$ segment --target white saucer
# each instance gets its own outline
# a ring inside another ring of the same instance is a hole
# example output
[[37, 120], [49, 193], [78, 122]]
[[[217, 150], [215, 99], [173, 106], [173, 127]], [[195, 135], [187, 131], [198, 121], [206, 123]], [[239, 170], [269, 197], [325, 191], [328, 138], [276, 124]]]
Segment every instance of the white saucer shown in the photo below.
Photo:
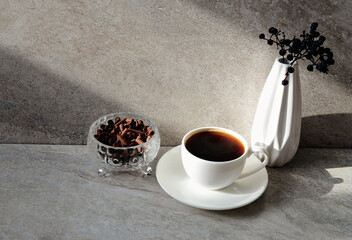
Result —
[[[268, 182], [268, 175], [265, 168], [254, 174], [236, 181], [229, 186], [223, 189], [214, 191], [212, 190], [208, 190], [198, 186], [189, 179], [184, 170], [181, 158], [181, 146], [176, 147], [171, 149], [162, 156], [157, 165], [156, 170], [156, 177], [161, 187], [171, 196], [177, 200], [187, 205], [203, 209], [212, 210], [224, 210], [236, 208], [244, 206], [254, 201], [260, 197], [266, 189]], [[248, 158], [244, 169], [250, 169], [261, 163], [259, 159], [253, 155]]]

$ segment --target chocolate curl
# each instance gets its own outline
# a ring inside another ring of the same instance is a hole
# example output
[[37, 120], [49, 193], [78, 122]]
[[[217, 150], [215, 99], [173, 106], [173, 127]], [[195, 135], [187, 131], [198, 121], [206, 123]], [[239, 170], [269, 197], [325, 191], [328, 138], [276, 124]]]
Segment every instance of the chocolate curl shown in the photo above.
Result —
[[129, 145], [127, 146], [134, 146], [138, 145], [135, 140], [136, 139], [132, 139]]
[[112, 143], [116, 142], [117, 141], [116, 134], [112, 135], [109, 137], [112, 139]]
[[100, 137], [107, 136], [110, 134], [107, 132], [102, 132], [99, 134], [95, 134], [100, 136], [102, 136]]
[[132, 129], [130, 127], [129, 131], [139, 134], [143, 134], [143, 132], [138, 130]]
[[140, 145], [144, 143], [144, 142], [140, 136], [138, 136], [135, 141]]
[[[120, 147], [133, 146], [140, 145], [150, 140], [155, 133], [150, 126], [145, 126], [142, 120], [139, 120], [131, 118], [126, 118], [122, 119], [119, 117], [115, 117], [115, 125], [113, 120], [109, 120], [105, 126], [105, 124], [101, 124], [100, 128], [94, 136], [99, 142], [115, 147]], [[140, 153], [143, 149], [142, 147], [138, 147], [137, 151]], [[136, 141], [137, 137], [139, 139]], [[122, 157], [122, 151], [121, 154]]]
[[136, 128], [136, 123], [135, 119], [132, 119], [131, 123], [129, 124], [131, 127], [132, 128]]
[[155, 132], [151, 129], [147, 132], [148, 137], [149, 136], [155, 135], [154, 134]]
[[[140, 145], [144, 143], [144, 141], [140, 138], [142, 137], [138, 136], [135, 141]], [[137, 150], [139, 152], [143, 151], [142, 150], [142, 147], [138, 147]]]
[[125, 122], [127, 118], [125, 118], [119, 121], [120, 122], [115, 123], [115, 127], [118, 127], [121, 123]]
[[121, 132], [122, 133], [124, 129], [124, 127], [122, 123], [121, 125], [120, 123], [119, 128]]
[[104, 144], [107, 144], [108, 140], [108, 138], [109, 137], [105, 136], [100, 135], [97, 139], [98, 141]]
[[94, 136], [98, 141], [103, 143], [106, 144], [107, 138], [107, 137], [109, 134], [109, 133], [101, 131], [99, 131], [99, 133], [94, 135]]
[[127, 128], [123, 130], [121, 134], [122, 137], [126, 137], [125, 136], [129, 130], [128, 128]]
[[108, 131], [109, 130], [109, 126], [108, 125], [104, 125], [104, 127], [102, 128], [104, 131]]
[[126, 137], [130, 139], [132, 138], [133, 140], [132, 132], [129, 131], [129, 129], [127, 129]]
[[114, 124], [115, 123], [111, 120], [108, 120], [107, 124], [110, 126], [113, 126]]
[[138, 120], [136, 124], [136, 128], [140, 128], [144, 126], [143, 121], [142, 120]]
[[117, 141], [121, 141], [120, 142], [123, 147], [127, 145], [127, 144], [126, 140], [120, 135], [118, 134], [116, 135]]

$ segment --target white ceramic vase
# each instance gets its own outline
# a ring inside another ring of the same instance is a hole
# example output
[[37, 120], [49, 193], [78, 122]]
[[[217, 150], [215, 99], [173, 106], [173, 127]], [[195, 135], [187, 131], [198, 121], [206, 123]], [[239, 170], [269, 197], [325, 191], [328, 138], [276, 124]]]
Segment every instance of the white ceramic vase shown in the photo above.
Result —
[[277, 58], [274, 63], [262, 91], [257, 108], [252, 128], [251, 141], [251, 146], [258, 146], [266, 148], [269, 155], [269, 161], [268, 166], [282, 166], [291, 161], [297, 151], [300, 139], [301, 127], [301, 114], [302, 104], [299, 71], [297, 61], [293, 66], [295, 70], [294, 73], [290, 73], [288, 79], [289, 82], [287, 86], [282, 85], [282, 81], [285, 77], [287, 70], [290, 65], [282, 62], [282, 58]]

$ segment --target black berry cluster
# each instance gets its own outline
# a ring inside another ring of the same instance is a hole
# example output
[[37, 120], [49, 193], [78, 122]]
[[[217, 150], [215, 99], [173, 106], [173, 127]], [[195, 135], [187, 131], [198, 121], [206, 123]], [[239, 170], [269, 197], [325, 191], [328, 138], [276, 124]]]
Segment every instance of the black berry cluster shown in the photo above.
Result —
[[282, 82], [283, 86], [288, 84], [288, 74], [294, 72], [293, 64], [300, 59], [307, 60], [311, 63], [307, 67], [307, 71], [313, 71], [315, 67], [319, 71], [324, 73], [328, 73], [328, 66], [333, 65], [335, 62], [333, 58], [333, 54], [330, 49], [322, 46], [326, 38], [316, 31], [319, 23], [313, 22], [310, 27], [309, 33], [303, 32], [300, 36], [300, 38], [293, 37], [293, 39], [287, 39], [283, 32], [274, 27], [269, 28], [269, 33], [270, 37], [268, 39], [263, 33], [259, 35], [259, 38], [266, 40], [268, 45], [276, 44], [279, 53], [285, 63], [287, 58], [290, 65], [286, 74], [285, 78]]

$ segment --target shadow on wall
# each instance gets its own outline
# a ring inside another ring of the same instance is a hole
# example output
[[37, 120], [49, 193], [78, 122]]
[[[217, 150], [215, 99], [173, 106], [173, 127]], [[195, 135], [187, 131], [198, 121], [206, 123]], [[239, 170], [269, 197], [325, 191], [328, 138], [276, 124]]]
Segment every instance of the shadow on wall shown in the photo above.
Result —
[[334, 114], [311, 116], [302, 118], [302, 125], [300, 147], [321, 147], [348, 148], [352, 148], [352, 113], [348, 113], [344, 114]]
[[[100, 116], [109, 112], [124, 111], [128, 111], [128, 108], [116, 102], [109, 102], [98, 95], [85, 89], [69, 80], [62, 77], [19, 57], [5, 49], [0, 48], [0, 112], [1, 116], [0, 121], [0, 143], [18, 143], [83, 144], [85, 143], [90, 124]], [[95, 109], [87, 115], [85, 108]], [[25, 141], [28, 139], [33, 139], [30, 141]]]
[[[0, 48], [0, 129], [0, 143], [81, 144], [85, 144], [88, 130], [91, 123], [100, 116], [107, 113], [121, 111], [132, 111], [129, 107], [117, 102], [110, 102], [97, 94], [83, 88], [79, 85], [42, 67], [35, 65], [31, 62], [23, 59], [5, 49]], [[348, 114], [338, 114], [311, 116], [302, 118], [302, 131], [300, 147], [352, 147], [352, 113]], [[95, 109], [88, 113], [84, 109]]]

